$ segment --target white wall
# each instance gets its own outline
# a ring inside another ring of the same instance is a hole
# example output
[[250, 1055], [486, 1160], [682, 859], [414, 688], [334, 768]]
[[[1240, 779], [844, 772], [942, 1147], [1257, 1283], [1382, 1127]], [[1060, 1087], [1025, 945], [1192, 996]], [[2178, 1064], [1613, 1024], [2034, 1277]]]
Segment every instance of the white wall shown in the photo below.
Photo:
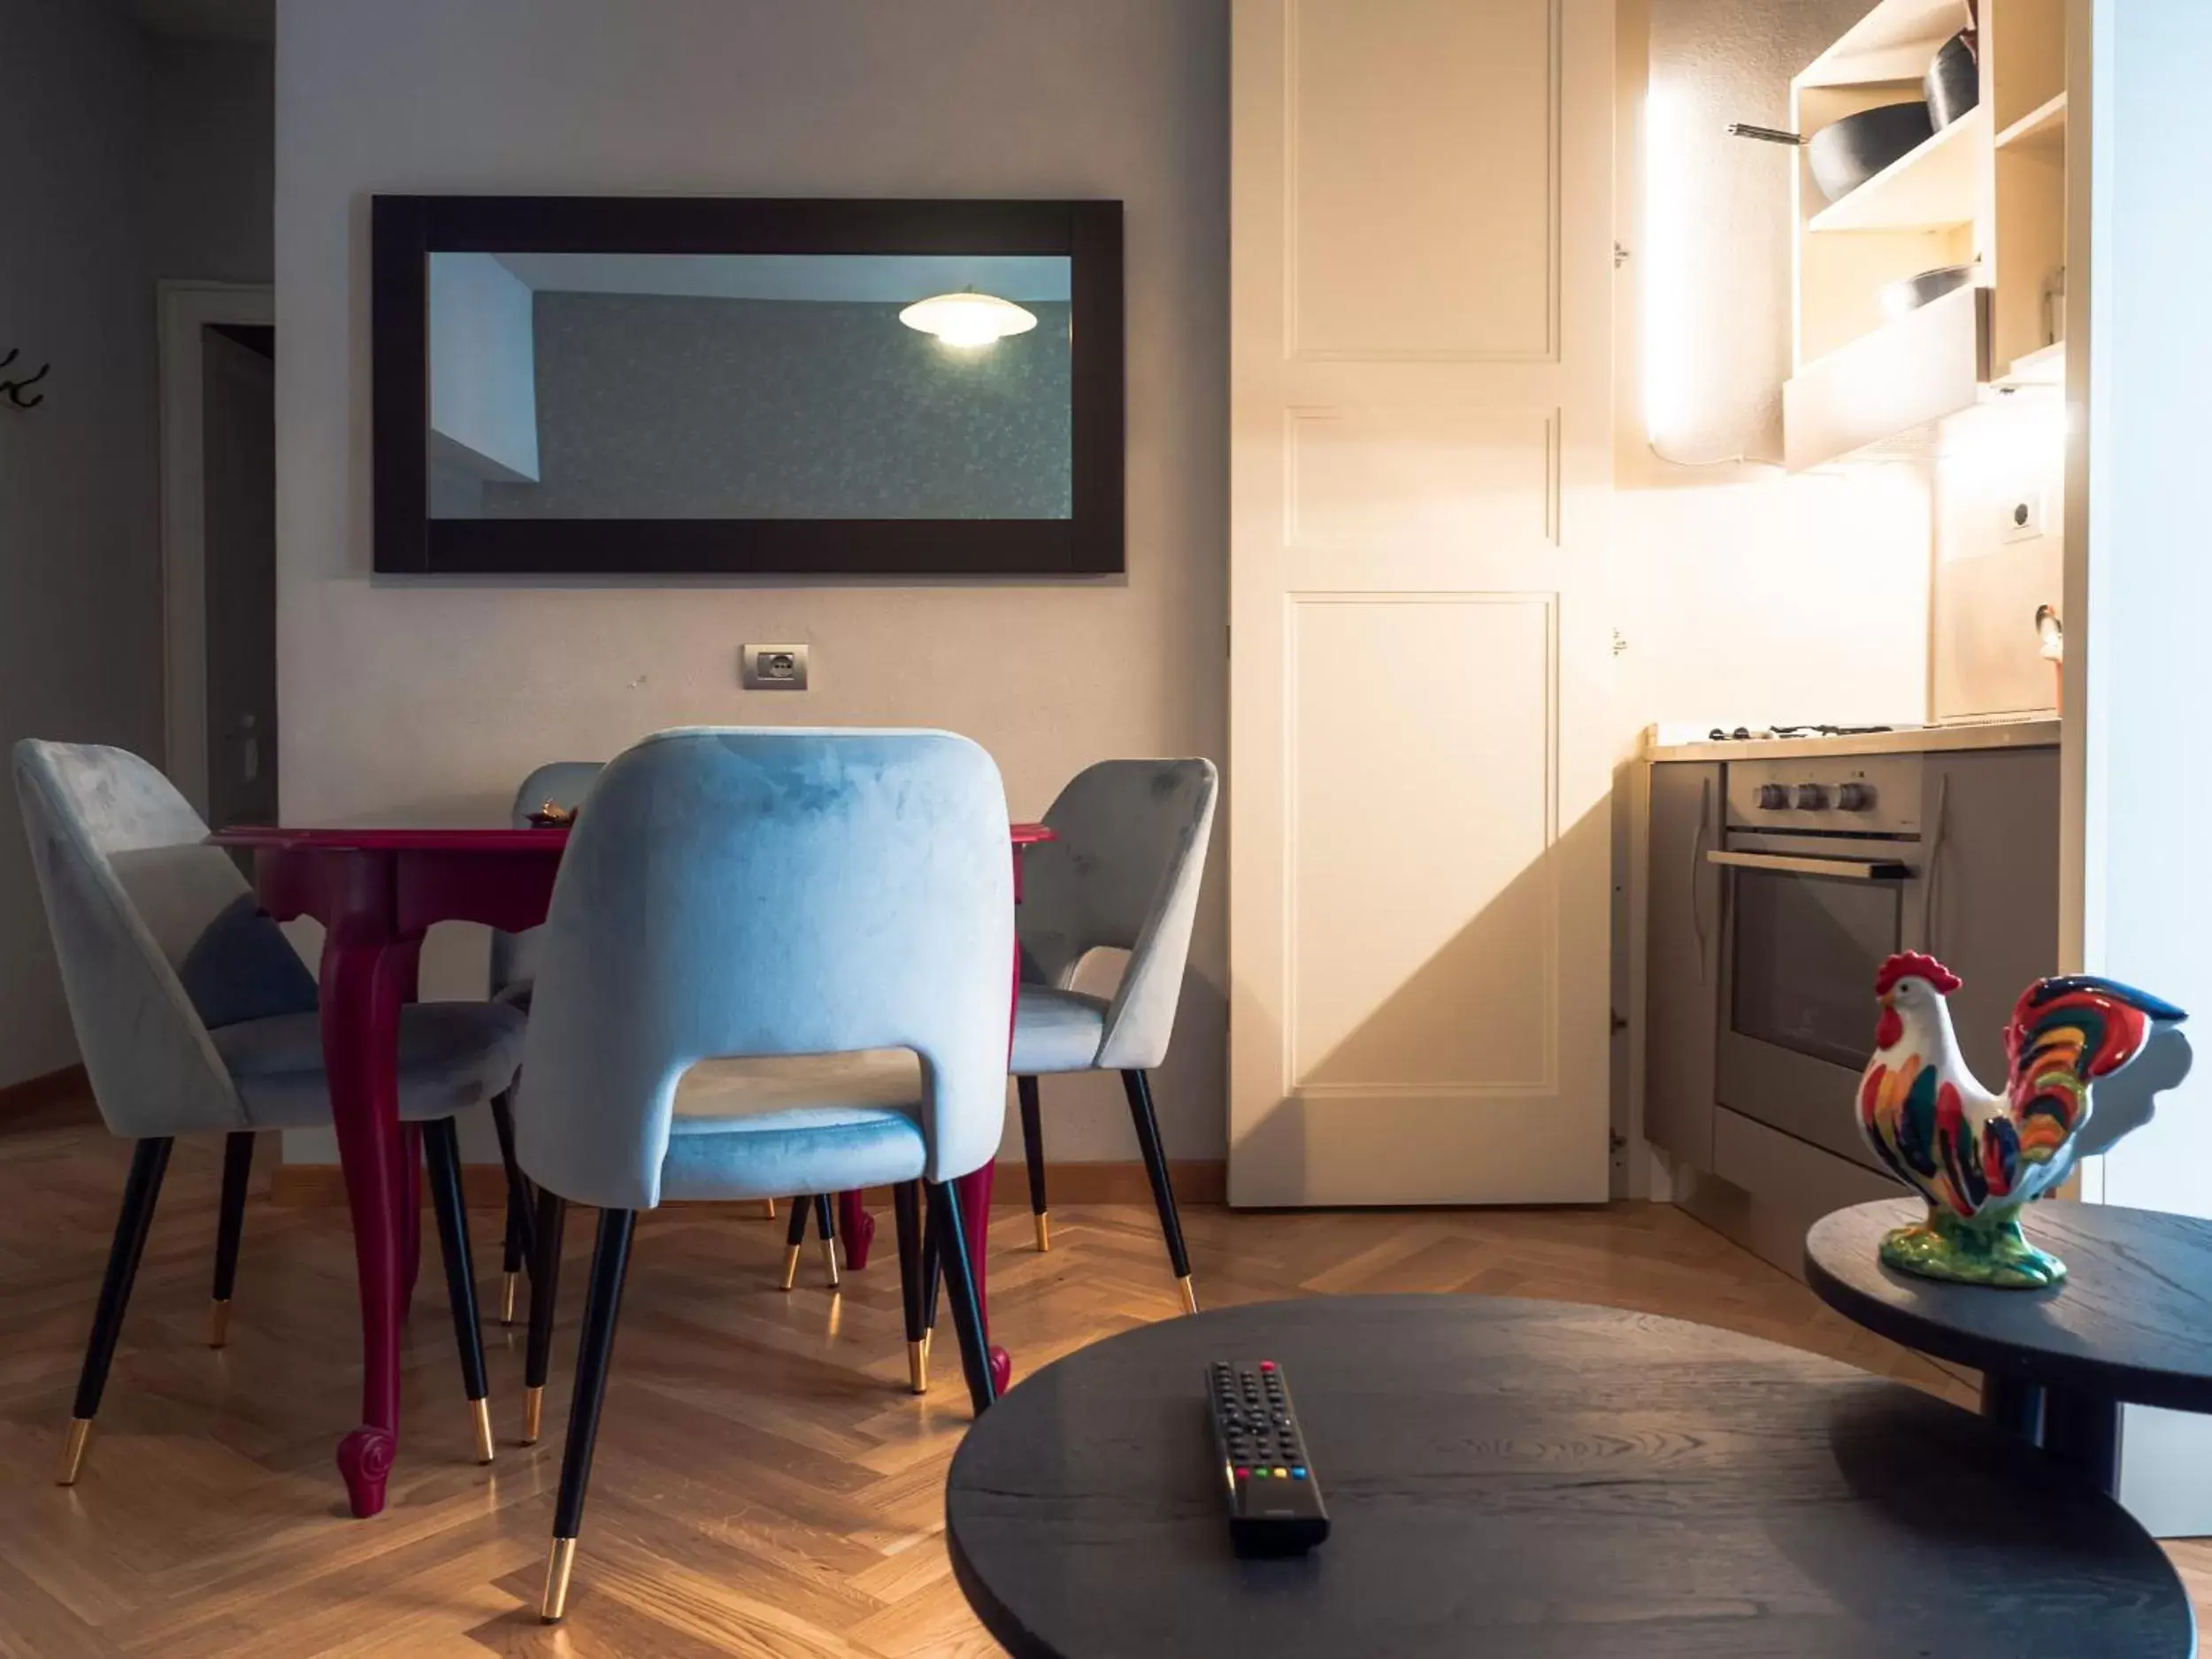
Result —
[[[893, 7], [865, 0], [393, 0], [370, 7], [282, 0], [279, 12], [277, 235], [280, 698], [285, 816], [307, 822], [379, 815], [479, 822], [503, 813], [521, 775], [547, 758], [606, 756], [650, 729], [692, 721], [931, 724], [967, 732], [995, 754], [1016, 814], [1036, 815], [1075, 769], [1106, 755], [1225, 755], [1226, 12], [1222, 0], [944, 0]], [[375, 190], [1121, 197], [1126, 205], [1129, 407], [1128, 574], [1125, 581], [887, 585], [370, 580], [368, 197]], [[1157, 1092], [1168, 1148], [1180, 1157], [1224, 1153], [1224, 884], [1213, 872], [1174, 1048]], [[1133, 1158], [1125, 1109], [1110, 1079], [1048, 1085], [1048, 1139], [1056, 1157]], [[815, 688], [803, 696], [738, 691], [735, 653], [745, 640], [810, 641]], [[426, 990], [465, 993], [480, 986], [480, 944], [434, 938]]]
[[273, 272], [274, 70], [273, 48], [265, 44], [163, 39], [150, 42], [150, 160], [152, 171], [150, 208], [155, 275], [173, 279], [265, 285]]
[[1895, 723], [1926, 718], [1930, 500], [1924, 467], [1857, 465], [1793, 478], [1761, 463], [1781, 454], [1780, 385], [1791, 372], [1789, 150], [1725, 135], [1730, 120], [1787, 127], [1789, 80], [1866, 10], [1870, 0], [1806, 0], [1778, 9], [1764, 0], [1621, 0], [1622, 115], [1617, 497], [1610, 572], [1620, 643], [1615, 695], [1624, 754], [1647, 721]]
[[[2070, 616], [2068, 771], [2082, 780], [2082, 825], [2064, 849], [2082, 872], [2081, 966], [2153, 989], [2194, 1012], [2195, 1073], [2159, 1102], [2156, 1118], [2085, 1173], [2085, 1186], [2103, 1202], [2212, 1217], [2212, 882], [2208, 879], [2204, 827], [2212, 810], [2212, 749], [2204, 713], [2212, 702], [2212, 657], [2203, 639], [2212, 586], [2202, 526], [2204, 365], [2212, 359], [2212, 317], [2200, 306], [2175, 306], [2162, 273], [2202, 269], [2212, 257], [2212, 222], [2173, 205], [2200, 198], [2212, 150], [2196, 69], [2212, 58], [2212, 10], [2198, 0], [2127, 0], [2096, 5], [2089, 111], [2071, 112], [2087, 75], [2070, 77], [2070, 119], [2092, 134], [2088, 296], [2070, 292], [2070, 402], [2085, 404], [2087, 488], [2070, 526]], [[2212, 1419], [2130, 1408], [2124, 1440], [2123, 1501], [2154, 1530], [2167, 1534], [2212, 1532]], [[2085, 170], [2077, 157], [2071, 171], [2078, 206]]]
[[[50, 361], [43, 405], [27, 412], [0, 405], [0, 746], [27, 736], [119, 743], [157, 756], [161, 741], [156, 490], [154, 300], [146, 214], [147, 79], [144, 44], [118, 8], [69, 0], [0, 0], [0, 34], [7, 72], [0, 122], [0, 350], [21, 349], [11, 376]], [[0, 1087], [72, 1064], [76, 1056], [12, 789], [0, 826]]]

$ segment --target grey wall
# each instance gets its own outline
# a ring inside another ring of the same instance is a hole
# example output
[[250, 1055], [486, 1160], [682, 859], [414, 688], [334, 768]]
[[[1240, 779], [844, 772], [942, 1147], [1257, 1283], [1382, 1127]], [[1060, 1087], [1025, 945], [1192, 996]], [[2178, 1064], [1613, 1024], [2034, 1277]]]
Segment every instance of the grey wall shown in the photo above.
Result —
[[151, 227], [155, 273], [165, 278], [266, 284], [273, 275], [274, 109], [273, 48], [249, 43], [163, 40], [150, 42]]
[[[1017, 816], [1034, 816], [1077, 769], [1101, 756], [1223, 755], [1225, 746], [1227, 0], [386, 0], [373, 6], [282, 0], [279, 9], [278, 201], [280, 641], [285, 813], [309, 821], [373, 812], [464, 822], [502, 817], [523, 773], [548, 758], [604, 757], [653, 728], [701, 721], [935, 725], [969, 733], [997, 757]], [[368, 196], [376, 190], [1119, 198], [1126, 203], [1129, 466], [1127, 578], [1088, 582], [841, 584], [397, 581], [370, 579]], [[1224, 884], [1212, 871], [1173, 1051], [1158, 1088], [1165, 1138], [1176, 1156], [1220, 1156], [1225, 1143]], [[1048, 1085], [1048, 1132], [1057, 1156], [1129, 1159], [1134, 1151], [1118, 1087], [1108, 1079]], [[736, 650], [744, 641], [810, 642], [813, 688], [803, 695], [737, 690]], [[426, 994], [481, 988], [482, 941], [458, 933], [425, 952]]]
[[[147, 208], [148, 64], [142, 40], [118, 9], [79, 0], [0, 0], [0, 30], [7, 70], [0, 120], [0, 353], [18, 346], [29, 364], [51, 361], [43, 405], [27, 412], [0, 405], [0, 746], [28, 735], [119, 743], [158, 755], [161, 740], [156, 494], [154, 305]], [[0, 812], [0, 1086], [71, 1064], [75, 1055], [12, 790]]]
[[956, 350], [898, 322], [900, 305], [539, 291], [534, 306], [538, 482], [483, 486], [484, 517], [1066, 518], [1071, 511], [1070, 306], [1031, 301], [1039, 326], [981, 349]]

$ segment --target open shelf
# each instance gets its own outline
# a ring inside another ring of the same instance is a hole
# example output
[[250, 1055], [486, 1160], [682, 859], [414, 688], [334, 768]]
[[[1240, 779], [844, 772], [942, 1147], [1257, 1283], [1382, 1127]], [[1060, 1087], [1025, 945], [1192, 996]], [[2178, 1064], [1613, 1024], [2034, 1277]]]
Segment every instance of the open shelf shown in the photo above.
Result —
[[2062, 386], [2065, 379], [2066, 346], [2062, 341], [2015, 358], [1996, 383], [2008, 387]]
[[2067, 115], [2067, 94], [2062, 91], [2001, 132], [1994, 142], [2000, 150], [2016, 150], [2024, 152], [2046, 152], [2062, 156], [2065, 142]]
[[1811, 233], [1940, 230], [1973, 222], [1980, 206], [1982, 171], [1991, 129], [1987, 108], [1978, 105], [1840, 199], [1815, 214], [1806, 225]]
[[1942, 417], [1975, 405], [1989, 379], [1993, 296], [1987, 288], [1970, 287], [1955, 290], [1808, 365], [1784, 385], [1786, 466], [1793, 472], [1819, 465], [1916, 429], [1931, 429]]

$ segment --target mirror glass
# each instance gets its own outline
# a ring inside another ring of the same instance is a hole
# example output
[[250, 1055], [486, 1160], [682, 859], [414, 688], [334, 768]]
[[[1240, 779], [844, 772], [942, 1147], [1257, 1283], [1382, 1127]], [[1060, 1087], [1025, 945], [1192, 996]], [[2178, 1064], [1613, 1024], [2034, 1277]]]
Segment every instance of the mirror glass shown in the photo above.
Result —
[[438, 252], [429, 254], [429, 515], [446, 519], [1068, 519], [1071, 514], [1070, 258], [1062, 256], [709, 255]]

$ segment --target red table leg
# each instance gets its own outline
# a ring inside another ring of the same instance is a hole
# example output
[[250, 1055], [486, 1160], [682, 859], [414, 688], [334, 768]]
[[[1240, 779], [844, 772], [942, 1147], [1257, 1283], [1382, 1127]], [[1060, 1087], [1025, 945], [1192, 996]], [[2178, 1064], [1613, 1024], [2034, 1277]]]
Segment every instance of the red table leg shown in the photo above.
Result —
[[843, 1192], [839, 1196], [838, 1228], [844, 1243], [845, 1263], [849, 1268], [857, 1270], [866, 1267], [877, 1223], [864, 1207], [862, 1193], [856, 1190]]
[[321, 1025], [337, 1139], [354, 1231], [364, 1340], [363, 1423], [341, 1440], [336, 1457], [356, 1517], [375, 1515], [384, 1506], [387, 1479], [397, 1448], [400, 1326], [404, 1257], [403, 1138], [396, 1110], [398, 1016], [412, 953], [396, 949], [389, 911], [381, 902], [390, 893], [390, 868], [371, 864], [353, 884], [355, 903], [327, 931], [321, 967]]
[[400, 1156], [401, 1187], [399, 1219], [403, 1255], [399, 1290], [402, 1322], [411, 1318], [412, 1300], [419, 1279], [421, 1251], [422, 1177], [422, 1141], [419, 1125], [403, 1124], [400, 1126], [401, 1142]]
[[[987, 1233], [995, 1165], [988, 1161], [975, 1171], [956, 1181], [979, 1307], [987, 1335], [988, 1317], [986, 1296], [986, 1263], [987, 1254]], [[1010, 1385], [1010, 1356], [1004, 1348], [993, 1345], [988, 1349], [997, 1392], [1003, 1394]]]

